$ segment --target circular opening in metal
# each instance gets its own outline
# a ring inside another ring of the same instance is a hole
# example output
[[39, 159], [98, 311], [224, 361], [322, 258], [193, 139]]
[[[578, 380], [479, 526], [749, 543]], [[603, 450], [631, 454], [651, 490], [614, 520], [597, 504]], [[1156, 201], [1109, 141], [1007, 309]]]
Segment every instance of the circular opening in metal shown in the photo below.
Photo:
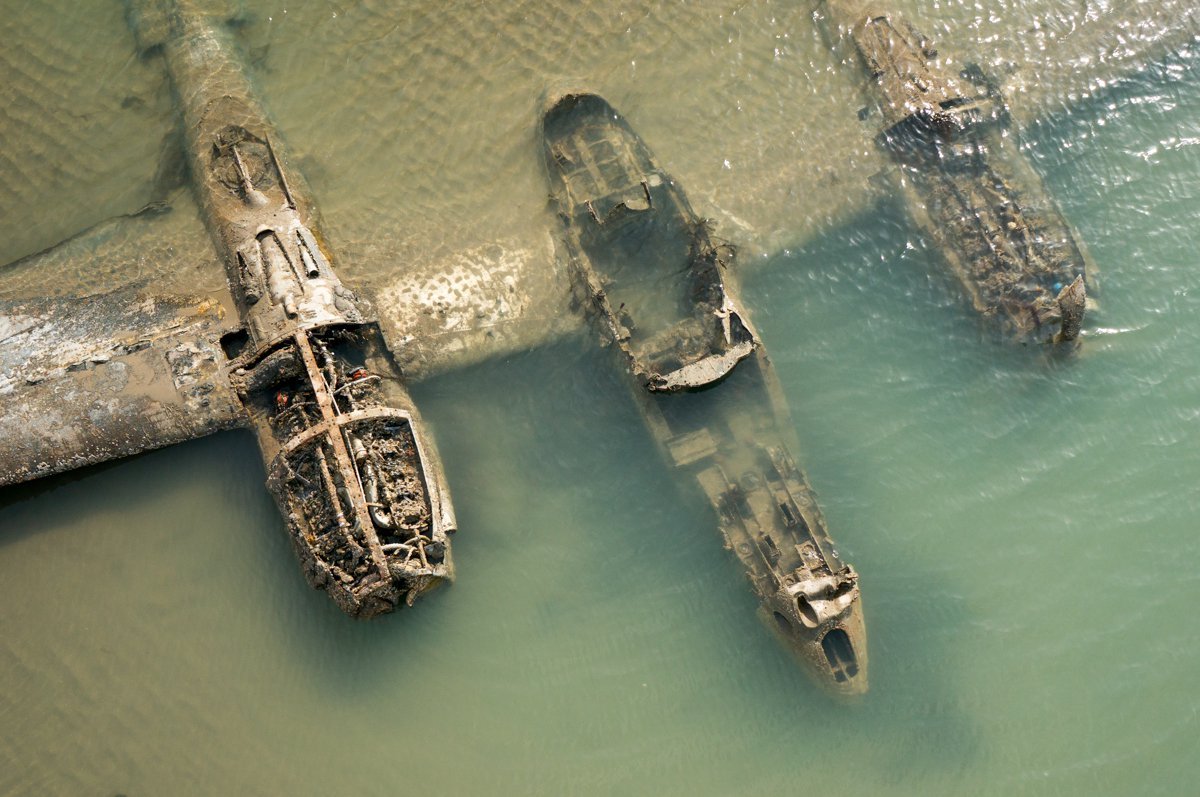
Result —
[[796, 600], [797, 610], [802, 621], [808, 628], [816, 628], [820, 623], [817, 613], [805, 597], [799, 595]]

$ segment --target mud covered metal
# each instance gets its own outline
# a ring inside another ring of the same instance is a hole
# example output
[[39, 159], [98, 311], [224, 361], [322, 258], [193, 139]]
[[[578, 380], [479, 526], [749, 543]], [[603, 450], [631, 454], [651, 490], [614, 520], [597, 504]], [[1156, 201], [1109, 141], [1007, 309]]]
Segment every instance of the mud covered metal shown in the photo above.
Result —
[[456, 525], [436, 452], [386, 347], [369, 305], [340, 281], [319, 229], [317, 212], [300, 175], [287, 172], [279, 138], [247, 81], [225, 30], [184, 2], [160, 4], [168, 34], [161, 46], [180, 105], [194, 186], [206, 225], [223, 263], [243, 327], [221, 337], [230, 382], [256, 434], [269, 472], [268, 485], [281, 510], [309, 582], [326, 591], [348, 614], [368, 618], [408, 602], [454, 576], [448, 535]]
[[849, 0], [826, 0], [832, 20], [849, 39], [869, 75], [883, 125], [875, 140], [896, 165], [896, 185], [907, 209], [924, 233], [935, 243], [978, 312], [997, 319], [1006, 331], [1021, 340], [1062, 343], [1077, 339], [1086, 308], [1090, 263], [1085, 250], [1047, 191], [1043, 181], [1021, 153], [999, 90], [974, 66], [952, 71], [929, 39], [899, 15]]
[[579, 299], [630, 370], [637, 404], [662, 453], [690, 492], [698, 490], [713, 510], [725, 542], [743, 564], [766, 621], [821, 683], [838, 693], [855, 694], [867, 691], [867, 647], [857, 572], [839, 559], [810, 485], [788, 452], [796, 447], [787, 406], [765, 350], [736, 297], [729, 272], [735, 258], [734, 248], [713, 238], [706, 223], [695, 215], [680, 187], [660, 168], [643, 142], [607, 102], [593, 93], [568, 93], [551, 99], [543, 111], [543, 152], [564, 229], [565, 250]]

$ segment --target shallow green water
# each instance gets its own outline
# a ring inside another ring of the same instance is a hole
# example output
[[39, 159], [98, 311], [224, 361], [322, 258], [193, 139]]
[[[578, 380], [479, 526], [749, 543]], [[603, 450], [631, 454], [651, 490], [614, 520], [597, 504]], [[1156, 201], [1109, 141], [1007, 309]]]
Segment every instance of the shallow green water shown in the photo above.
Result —
[[[540, 34], [564, 44], [565, 73], [595, 77], [689, 191], [699, 212], [749, 217], [758, 267], [747, 271], [743, 293], [774, 359], [793, 411], [806, 466], [843, 555], [861, 571], [871, 656], [871, 694], [846, 708], [808, 682], [754, 616], [754, 602], [704, 506], [685, 501], [658, 457], [609, 354], [578, 339], [420, 384], [413, 392], [436, 432], [456, 501], [459, 582], [416, 608], [372, 623], [353, 623], [301, 580], [249, 434], [226, 434], [0, 495], [0, 794], [746, 794], [1189, 794], [1200, 777], [1200, 535], [1200, 268], [1200, 57], [1184, 54], [1026, 131], [1026, 148], [1102, 269], [1101, 311], [1088, 316], [1081, 355], [1064, 361], [989, 340], [898, 209], [883, 203], [815, 238], [790, 237], [786, 209], [754, 213], [754, 179], [777, 151], [736, 136], [803, 137], [787, 92], [808, 79], [836, 85], [803, 13], [766, 4], [558, 11], [486, 16], [463, 6], [405, 17], [380, 2], [293, 9], [266, 5], [244, 34], [259, 58], [260, 82], [322, 203], [334, 237], [355, 229], [353, 183], [382, 186], [349, 151], [321, 155], [345, 133], [358, 145], [395, 126], [395, 114], [366, 110], [349, 133], [324, 102], [342, 84], [376, 101], [394, 87], [426, 114], [408, 144], [388, 138], [368, 153], [379, 162], [420, 150], [416, 181], [396, 197], [417, 241], [448, 247], [495, 235], [543, 240], [552, 228], [533, 144], [535, 90], [551, 57], [528, 44]], [[152, 65], [133, 60], [112, 10], [96, 13], [100, 56], [83, 47], [89, 16], [65, 15], [59, 50], [108, 65], [102, 85], [115, 101], [139, 84], [148, 92], [139, 123], [99, 100], [97, 129], [129, 126], [90, 156], [116, 170], [107, 179], [65, 180], [47, 197], [5, 171], [17, 196], [40, 197], [44, 214], [14, 209], [2, 221], [7, 260], [51, 243], [59, 228], [127, 210], [119, 166], [143, 131], [153, 139], [170, 120]], [[742, 102], [756, 117], [696, 124], [710, 97], [661, 95], [680, 81], [712, 85], [721, 108]], [[507, 93], [491, 119], [466, 113], [480, 85]], [[780, 64], [762, 49], [790, 24], [795, 58]], [[399, 74], [368, 64], [421, 41]], [[11, 33], [38, 12], [19, 4], [5, 23]], [[500, 131], [464, 154], [454, 147], [491, 128]], [[955, 3], [945, 19], [970, 20], [977, 12]], [[596, 31], [599, 42], [568, 36], [574, 25]], [[428, 194], [438, 172], [454, 190]]]

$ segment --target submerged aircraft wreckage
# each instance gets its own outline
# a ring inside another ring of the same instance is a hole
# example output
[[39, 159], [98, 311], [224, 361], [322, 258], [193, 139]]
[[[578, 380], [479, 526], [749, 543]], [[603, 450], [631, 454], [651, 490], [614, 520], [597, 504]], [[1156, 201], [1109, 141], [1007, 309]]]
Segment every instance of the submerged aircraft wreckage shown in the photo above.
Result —
[[1073, 231], [1010, 134], [1009, 116], [998, 91], [975, 66], [956, 73], [940, 60], [934, 44], [902, 17], [857, 0], [826, 0], [833, 24], [847, 34], [869, 75], [883, 124], [876, 141], [894, 162], [893, 175], [904, 204], [923, 233], [935, 243], [978, 312], [998, 318], [1004, 330], [1021, 340], [1060, 343], [1077, 340], [1087, 303], [1086, 279], [1095, 271]]
[[[568, 309], [572, 293], [617, 353], [648, 429], [683, 484], [707, 501], [728, 546], [745, 568], [768, 626], [836, 693], [867, 690], [867, 648], [858, 573], [840, 558], [796, 453], [795, 431], [771, 361], [733, 287], [734, 248], [719, 241], [620, 114], [594, 93], [559, 93], [543, 109], [540, 145], [556, 200], [568, 269], [552, 268], [553, 256], [464, 258], [453, 262], [402, 258], [375, 216], [359, 235], [397, 266], [395, 280], [376, 309], [341, 279], [310, 193], [243, 73], [224, 17], [187, 0], [140, 0], [131, 11], [140, 50], [164, 62], [179, 102], [196, 214], [180, 196], [173, 211], [116, 217], [54, 247], [4, 267], [3, 277], [34, 274], [38, 285], [61, 273], [123, 274], [103, 291], [83, 298], [0, 291], [0, 485], [13, 484], [236, 427], [254, 429], [276, 501], [307, 578], [352, 616], [371, 617], [411, 601], [455, 575], [450, 546], [455, 520], [437, 450], [406, 389], [406, 382], [560, 338], [581, 325]], [[1044, 82], [1025, 80], [1018, 64], [1002, 84], [949, 69], [929, 42], [898, 16], [851, 0], [819, 0], [854, 59], [868, 68], [881, 122], [869, 154], [856, 141], [854, 116], [793, 163], [781, 163], [752, 188], [756, 202], [796, 201], [791, 245], [824, 220], [844, 222], [879, 198], [869, 177], [884, 168], [917, 225], [942, 254], [976, 308], [1023, 340], [1069, 342], [1077, 337], [1094, 275], [1086, 254], [1015, 144], [1010, 123], [1063, 107]], [[1143, 53], [1121, 51], [1093, 68], [1110, 81], [1200, 34], [1200, 12], [1180, 0], [1090, 18], [1081, 49], [1143, 21], [1159, 34], [1142, 38]], [[221, 263], [228, 287], [214, 292], [160, 286], [128, 276], [146, 261], [182, 274]], [[768, 239], [746, 201], [734, 219], [743, 240]], [[1071, 74], [1070, 56], [1039, 66]]]
[[714, 240], [679, 188], [620, 114], [595, 93], [569, 93], [551, 100], [542, 122], [544, 156], [565, 230], [565, 243], [580, 305], [588, 310], [629, 368], [637, 403], [667, 462], [695, 481], [712, 505], [727, 545], [743, 563], [763, 611], [784, 640], [824, 683], [840, 693], [863, 693], [868, 688], [866, 641], [857, 572], [839, 559], [808, 481], [793, 461], [785, 440], [794, 448], [793, 426], [771, 363], [727, 281], [735, 250]]
[[[83, 362], [76, 377], [41, 368], [37, 352], [29, 351], [20, 376], [28, 387], [50, 381], [49, 401], [62, 391], [88, 406], [89, 415], [54, 429], [65, 420], [31, 397], [32, 404], [9, 397], [7, 411], [30, 424], [35, 436], [5, 475], [5, 483], [123, 454], [236, 423], [255, 430], [268, 473], [268, 485], [277, 502], [309, 583], [326, 591], [347, 614], [368, 618], [407, 603], [454, 576], [449, 539], [456, 526], [440, 462], [367, 303], [340, 282], [318, 228], [316, 211], [300, 176], [285, 169], [281, 142], [237, 63], [226, 32], [180, 2], [162, 10], [158, 29], [140, 27], [139, 35], [160, 47], [181, 107], [193, 185], [209, 232], [224, 265], [241, 325], [230, 328], [214, 319], [213, 307], [163, 307], [153, 299], [133, 308], [97, 306], [84, 331], [112, 348]], [[37, 345], [37, 307], [25, 309], [32, 335], [25, 345]], [[153, 327], [124, 341], [111, 336], [146, 326]], [[95, 406], [90, 394], [111, 392], [117, 395]]]

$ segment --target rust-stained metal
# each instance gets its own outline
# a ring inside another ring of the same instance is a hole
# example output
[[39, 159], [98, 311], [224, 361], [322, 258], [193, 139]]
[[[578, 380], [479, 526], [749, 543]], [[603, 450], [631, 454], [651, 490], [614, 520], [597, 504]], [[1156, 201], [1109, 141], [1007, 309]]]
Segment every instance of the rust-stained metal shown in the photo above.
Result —
[[979, 313], [998, 318], [1003, 328], [1019, 340], [1062, 343], [1077, 339], [1087, 305], [1087, 281], [1092, 280], [1089, 258], [1039, 176], [1019, 150], [1002, 97], [976, 68], [950, 69], [951, 59], [941, 59], [933, 44], [898, 13], [884, 11], [857, 0], [825, 0], [833, 23], [848, 36], [868, 73], [883, 123], [876, 141], [896, 165], [897, 186], [918, 226], [937, 246]]
[[193, 184], [205, 222], [224, 266], [242, 327], [221, 337], [227, 377], [248, 423], [256, 433], [268, 471], [268, 485], [279, 506], [309, 583], [328, 592], [348, 614], [368, 618], [413, 600], [454, 575], [448, 535], [456, 528], [440, 463], [398, 370], [389, 355], [369, 305], [341, 282], [333, 267], [333, 258], [319, 232], [316, 209], [299, 174], [288, 174], [279, 138], [248, 83], [225, 31], [183, 1], [160, 5], [165, 16], [163, 54], [180, 106]]
[[795, 446], [790, 417], [770, 361], [728, 282], [735, 251], [714, 239], [683, 193], [617, 111], [596, 94], [569, 93], [548, 102], [542, 122], [543, 152], [565, 230], [565, 241], [578, 298], [630, 368], [637, 403], [666, 460], [707, 496], [727, 545], [743, 564], [767, 622], [822, 682], [836, 692], [854, 694], [867, 690], [867, 650], [857, 573], [838, 556], [808, 481], [788, 451]]

